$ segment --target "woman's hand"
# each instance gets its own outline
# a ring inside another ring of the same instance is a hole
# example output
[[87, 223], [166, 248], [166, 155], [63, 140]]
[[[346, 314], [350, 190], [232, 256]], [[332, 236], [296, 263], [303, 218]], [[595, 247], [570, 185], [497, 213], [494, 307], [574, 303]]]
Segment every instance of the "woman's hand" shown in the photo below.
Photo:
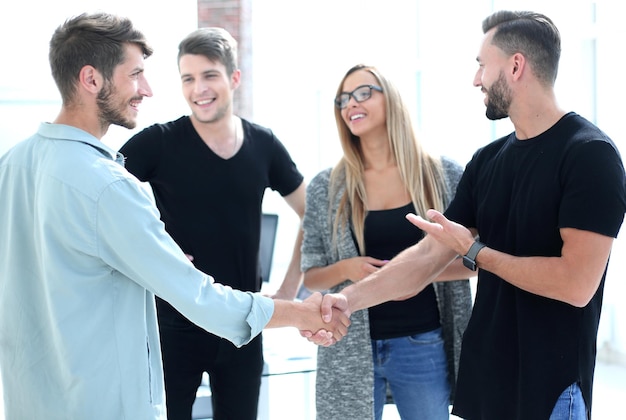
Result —
[[386, 264], [389, 260], [382, 260], [371, 257], [366, 256], [362, 257], [355, 257], [342, 260], [337, 263], [341, 265], [341, 269], [344, 278], [349, 279], [354, 282], [359, 282], [370, 274], [376, 271]]

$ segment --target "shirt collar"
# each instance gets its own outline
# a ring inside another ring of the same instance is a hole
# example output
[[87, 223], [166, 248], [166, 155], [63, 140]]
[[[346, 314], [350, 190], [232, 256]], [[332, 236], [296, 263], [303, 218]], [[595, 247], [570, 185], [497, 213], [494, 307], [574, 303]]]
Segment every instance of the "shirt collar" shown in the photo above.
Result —
[[42, 136], [59, 140], [80, 142], [95, 148], [104, 155], [124, 166], [124, 158], [122, 154], [110, 148], [90, 133], [76, 127], [62, 124], [46, 123], [45, 122], [40, 124], [38, 132]]

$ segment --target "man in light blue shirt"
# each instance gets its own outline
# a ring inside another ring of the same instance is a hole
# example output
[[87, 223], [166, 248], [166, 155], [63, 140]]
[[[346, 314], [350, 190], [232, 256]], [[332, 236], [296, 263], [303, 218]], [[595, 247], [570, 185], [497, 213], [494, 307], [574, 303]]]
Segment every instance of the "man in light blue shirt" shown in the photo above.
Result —
[[162, 367], [154, 299], [157, 294], [198, 325], [241, 346], [267, 327], [295, 326], [301, 330], [316, 331], [324, 327], [328, 345], [346, 334], [349, 319], [345, 318], [333, 325], [323, 324], [320, 315], [321, 294], [305, 302], [275, 301], [257, 294], [240, 292], [214, 282], [210, 276], [195, 269], [165, 230], [151, 198], [136, 179], [123, 168], [123, 157], [99, 141], [112, 123], [132, 129], [136, 123], [137, 108], [143, 98], [153, 95], [143, 73], [143, 60], [153, 52], [129, 20], [101, 13], [80, 15], [65, 22], [56, 31], [50, 43], [51, 71], [63, 98], [62, 110], [53, 124], [43, 123], [35, 135], [15, 146], [0, 159], [0, 334], [0, 355], [6, 419], [165, 419]]

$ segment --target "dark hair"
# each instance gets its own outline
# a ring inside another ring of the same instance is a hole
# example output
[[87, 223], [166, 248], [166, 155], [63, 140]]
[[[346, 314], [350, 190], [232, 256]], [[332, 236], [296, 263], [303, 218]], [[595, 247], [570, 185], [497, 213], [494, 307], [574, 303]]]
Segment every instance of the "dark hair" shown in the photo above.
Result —
[[134, 28], [133, 24], [129, 19], [105, 13], [97, 13], [89, 14], [85, 13], [67, 20], [55, 30], [50, 42], [49, 59], [52, 75], [61, 94], [64, 103], [71, 102], [76, 90], [76, 81], [80, 71], [85, 65], [90, 65], [97, 69], [106, 80], [111, 80], [114, 70], [125, 58], [125, 44], [133, 44], [139, 46], [146, 58], [152, 54], [153, 50], [148, 44], [143, 34]]
[[554, 85], [557, 75], [561, 49], [561, 40], [559, 31], [551, 19], [542, 14], [529, 11], [497, 11], [483, 20], [482, 28], [484, 33], [496, 28], [491, 42], [508, 54], [522, 53], [529, 62], [536, 77], [549, 85]]
[[229, 76], [238, 68], [237, 59], [237, 41], [233, 38], [229, 32], [222, 28], [216, 27], [210, 27], [208, 28], [201, 28], [193, 32], [180, 42], [179, 47], [178, 62], [182, 56], [187, 54], [200, 55], [204, 56], [211, 61], [218, 62], [224, 65]]

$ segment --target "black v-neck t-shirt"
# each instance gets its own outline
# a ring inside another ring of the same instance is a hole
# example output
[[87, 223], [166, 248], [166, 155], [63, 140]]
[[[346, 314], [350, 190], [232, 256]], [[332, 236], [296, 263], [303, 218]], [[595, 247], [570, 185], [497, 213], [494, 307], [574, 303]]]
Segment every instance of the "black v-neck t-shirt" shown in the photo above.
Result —
[[166, 229], [184, 252], [194, 256], [193, 264], [200, 270], [214, 277], [216, 281], [244, 291], [260, 291], [261, 279], [258, 265], [260, 230], [263, 196], [268, 187], [285, 197], [301, 185], [303, 178], [284, 146], [269, 129], [242, 119], [244, 141], [238, 152], [228, 160], [216, 155], [202, 140], [194, 128], [189, 115], [167, 123], [152, 125], [131, 138], [119, 151], [126, 157], [126, 168], [140, 180], [149, 182]]

